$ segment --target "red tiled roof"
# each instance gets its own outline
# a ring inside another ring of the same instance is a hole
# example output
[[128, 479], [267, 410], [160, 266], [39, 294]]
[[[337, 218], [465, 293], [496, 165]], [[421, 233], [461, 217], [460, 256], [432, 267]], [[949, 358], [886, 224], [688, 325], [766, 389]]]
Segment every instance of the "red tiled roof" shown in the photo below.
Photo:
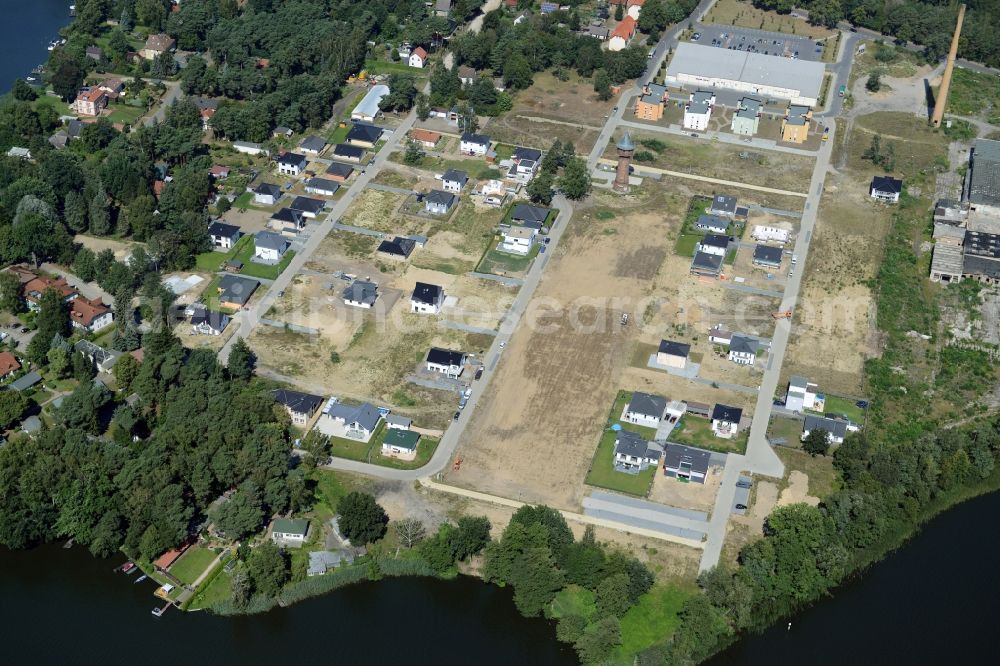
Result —
[[611, 37], [620, 37], [626, 40], [630, 39], [634, 35], [636, 27], [636, 21], [630, 16], [626, 16], [611, 33]]
[[109, 312], [110, 308], [104, 304], [100, 298], [89, 300], [82, 297], [78, 297], [70, 301], [71, 314], [71, 320], [84, 326], [89, 327], [95, 319]]
[[218, 176], [228, 174], [230, 170], [229, 167], [222, 165], [213, 165], [210, 170], [210, 174], [214, 176]]
[[166, 571], [188, 548], [190, 544], [185, 544], [179, 548], [169, 550], [163, 554], [153, 562], [155, 568]]
[[27, 301], [37, 303], [42, 293], [50, 289], [54, 289], [60, 292], [63, 297], [69, 297], [77, 293], [76, 290], [69, 285], [64, 278], [36, 277], [23, 285], [22, 290], [23, 296]]
[[164, 180], [156, 180], [153, 185], [154, 195], [158, 198], [162, 193], [166, 184]]
[[416, 141], [436, 143], [441, 139], [441, 133], [423, 129], [413, 129], [410, 133], [411, 138]]
[[8, 351], [0, 352], [0, 376], [5, 376], [20, 369], [21, 365], [13, 354]]
[[106, 96], [106, 93], [99, 88], [95, 87], [87, 91], [82, 91], [77, 95], [77, 100], [85, 100], [94, 103], [98, 102], [101, 98]]
[[422, 60], [426, 60], [428, 53], [421, 47], [416, 47], [411, 53], [411, 55], [415, 55], [419, 56]]
[[636, 6], [643, 7], [645, 0], [627, 0], [626, 5], [629, 8]]

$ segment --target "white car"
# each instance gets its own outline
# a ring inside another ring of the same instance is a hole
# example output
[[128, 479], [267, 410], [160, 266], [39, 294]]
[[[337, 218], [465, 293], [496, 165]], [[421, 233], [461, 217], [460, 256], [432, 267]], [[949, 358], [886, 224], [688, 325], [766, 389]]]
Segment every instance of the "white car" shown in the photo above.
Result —
[[503, 341], [501, 342], [500, 343], [499, 347], [502, 351], [505, 347], [507, 342]]

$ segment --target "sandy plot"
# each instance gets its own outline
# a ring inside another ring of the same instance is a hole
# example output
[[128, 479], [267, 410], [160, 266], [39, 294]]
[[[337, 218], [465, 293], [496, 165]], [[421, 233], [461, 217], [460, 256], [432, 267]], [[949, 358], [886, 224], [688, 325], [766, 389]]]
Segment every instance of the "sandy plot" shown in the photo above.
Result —
[[[243, 211], [233, 208], [226, 212], [222, 219], [223, 222], [240, 227], [241, 231], [246, 234], [252, 234], [267, 228], [267, 223], [273, 214], [268, 211], [258, 210], [249, 208]], [[283, 199], [274, 209], [280, 208], [285, 202]]]
[[363, 315], [358, 309], [344, 305], [339, 292], [349, 283], [341, 280], [331, 280], [312, 275], [297, 275], [286, 289], [284, 294], [267, 313], [268, 318], [316, 330], [334, 348], [344, 348], [363, 324]]
[[721, 468], [712, 466], [704, 484], [694, 483], [681, 483], [677, 479], [666, 476], [660, 469], [655, 476], [649, 497], [651, 501], [679, 508], [711, 512], [714, 506], [721, 481]]
[[[454, 275], [409, 265], [403, 274], [393, 280], [390, 286], [401, 291], [405, 295], [411, 294], [417, 281], [442, 286], [449, 301], [454, 298], [456, 304], [447, 306], [443, 309], [440, 318], [480, 327], [495, 328], [506, 313], [516, 297], [518, 289], [505, 287], [498, 283], [464, 275]], [[404, 303], [404, 310], [409, 307]]]
[[132, 247], [138, 245], [144, 245], [143, 243], [133, 242], [125, 242], [103, 237], [100, 238], [81, 234], [77, 234], [74, 238], [74, 242], [77, 242], [91, 250], [96, 254], [106, 249], [111, 249], [114, 253], [116, 261], [124, 261], [131, 253]]
[[819, 502], [819, 498], [808, 495], [808, 476], [802, 472], [797, 470], [792, 470], [789, 475], [787, 487], [781, 491], [780, 496], [777, 501], [778, 507], [796, 503], [805, 503], [813, 506], [817, 506]]

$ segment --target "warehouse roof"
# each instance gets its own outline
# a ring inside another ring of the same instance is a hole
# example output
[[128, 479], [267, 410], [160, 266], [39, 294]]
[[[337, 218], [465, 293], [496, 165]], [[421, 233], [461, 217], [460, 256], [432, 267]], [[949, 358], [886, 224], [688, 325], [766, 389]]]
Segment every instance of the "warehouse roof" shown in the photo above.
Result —
[[736, 80], [748, 83], [798, 90], [801, 97], [818, 98], [825, 69], [823, 63], [726, 49], [684, 42], [679, 44], [668, 67], [667, 77], [675, 77], [680, 73], [697, 75], [708, 78]]

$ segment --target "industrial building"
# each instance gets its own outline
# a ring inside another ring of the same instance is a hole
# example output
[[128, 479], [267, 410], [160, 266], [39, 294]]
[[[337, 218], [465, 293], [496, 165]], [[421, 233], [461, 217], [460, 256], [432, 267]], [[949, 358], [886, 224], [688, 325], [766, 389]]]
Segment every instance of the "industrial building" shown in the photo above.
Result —
[[679, 44], [667, 70], [666, 79], [667, 85], [727, 88], [761, 96], [786, 99], [792, 103], [812, 107], [817, 106], [825, 70], [823, 63], [741, 51], [715, 48], [687, 42]]

